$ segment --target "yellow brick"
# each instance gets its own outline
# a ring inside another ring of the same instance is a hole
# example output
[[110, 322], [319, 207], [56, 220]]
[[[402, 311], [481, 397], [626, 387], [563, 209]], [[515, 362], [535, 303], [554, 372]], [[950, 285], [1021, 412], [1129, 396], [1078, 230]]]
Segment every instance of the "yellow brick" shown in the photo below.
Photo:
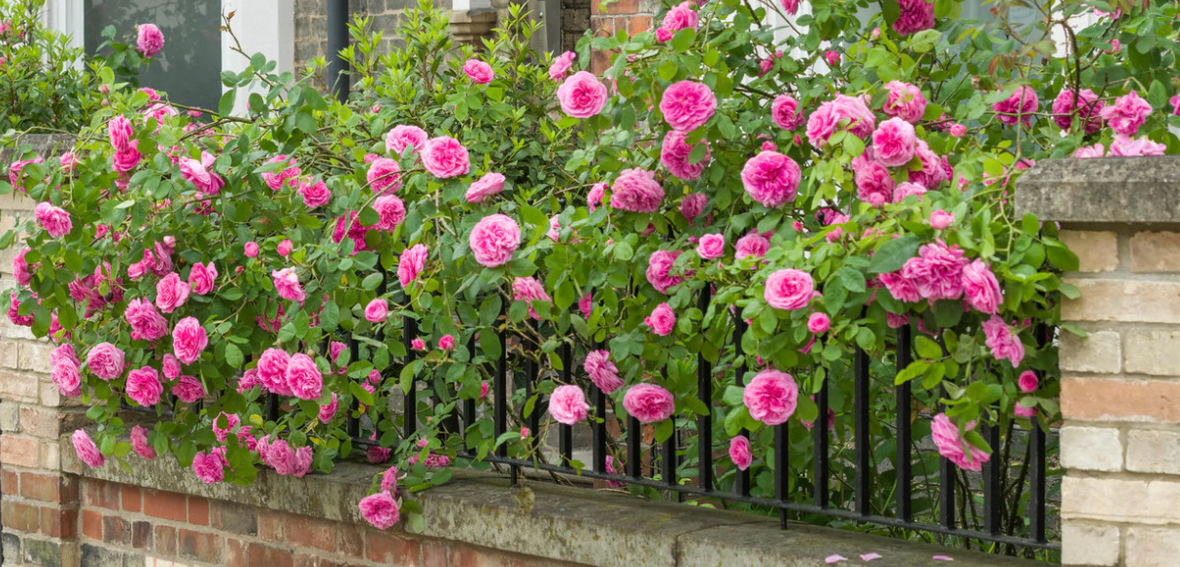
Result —
[[1062, 517], [1067, 520], [1082, 519], [1110, 522], [1123, 522], [1143, 524], [1167, 524], [1180, 523], [1180, 507], [1175, 504], [1180, 501], [1180, 482], [1169, 480], [1127, 479], [1096, 477], [1082, 477], [1067, 475], [1062, 484]]
[[1118, 251], [1117, 236], [1114, 232], [1100, 231], [1084, 231], [1062, 230], [1060, 234], [1060, 240], [1068, 246], [1079, 258], [1079, 271], [1092, 273], [1115, 271], [1118, 266]]
[[1147, 374], [1157, 376], [1180, 376], [1180, 332], [1170, 331], [1151, 331], [1147, 332], [1128, 332], [1124, 334], [1125, 338], [1124, 350], [1125, 368], [1126, 373]]
[[1130, 242], [1131, 262], [1132, 272], [1180, 272], [1180, 233], [1174, 232], [1142, 232], [1134, 235]]
[[1067, 279], [1082, 293], [1078, 299], [1064, 301], [1062, 308], [1062, 318], [1067, 321], [1108, 321], [1162, 323], [1180, 323], [1180, 283], [1111, 279]]
[[1059, 363], [1061, 370], [1071, 372], [1117, 374], [1121, 371], [1122, 350], [1121, 337], [1117, 331], [1090, 331], [1085, 339], [1067, 331], [1062, 331], [1059, 340]]

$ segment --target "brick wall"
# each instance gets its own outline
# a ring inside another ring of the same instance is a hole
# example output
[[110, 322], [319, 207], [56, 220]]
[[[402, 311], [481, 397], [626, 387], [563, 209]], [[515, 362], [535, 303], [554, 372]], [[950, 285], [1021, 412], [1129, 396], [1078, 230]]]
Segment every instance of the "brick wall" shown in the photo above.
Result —
[[[631, 35], [652, 29], [654, 17], [662, 5], [659, 0], [591, 0], [590, 28], [596, 36], [608, 37], [614, 35], [620, 30], [624, 30]], [[591, 71], [596, 74], [600, 74], [610, 66], [611, 53], [597, 50], [592, 52]]]
[[[297, 69], [301, 69], [313, 58], [327, 56], [326, 13], [326, 0], [295, 0], [295, 64]], [[353, 14], [369, 17], [372, 30], [384, 33], [381, 49], [386, 52], [398, 42], [395, 32], [401, 21], [401, 16], [406, 10], [417, 6], [417, 0], [350, 0], [349, 7]], [[435, 0], [434, 5], [445, 10], [450, 10], [451, 0]]]

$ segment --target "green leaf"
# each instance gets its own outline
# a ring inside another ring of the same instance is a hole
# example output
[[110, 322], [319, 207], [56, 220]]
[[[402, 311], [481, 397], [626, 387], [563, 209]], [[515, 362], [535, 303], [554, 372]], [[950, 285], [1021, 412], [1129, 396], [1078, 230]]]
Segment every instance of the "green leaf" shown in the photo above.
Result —
[[238, 346], [232, 343], [227, 343], [225, 350], [225, 360], [228, 365], [233, 368], [241, 368], [244, 358], [243, 354]]
[[380, 214], [371, 207], [365, 207], [357, 217], [356, 222], [360, 222], [361, 226], [370, 227], [376, 225], [380, 220]]
[[498, 360], [502, 354], [502, 348], [500, 339], [497, 334], [488, 329], [480, 330], [479, 338], [481, 353], [487, 358], [491, 360]]
[[839, 278], [844, 288], [851, 292], [856, 293], [864, 292], [866, 288], [866, 280], [864, 275], [858, 270], [847, 266], [840, 269], [837, 273], [837, 278]]
[[726, 405], [732, 407], [742, 406], [744, 403], [744, 387], [731, 385], [726, 387], [724, 394], [723, 400]]
[[888, 240], [878, 247], [868, 269], [869, 273], [876, 274], [893, 272], [902, 268], [906, 261], [915, 255], [921, 243], [918, 238], [912, 235], [906, 235], [901, 237]]
[[931, 364], [924, 360], [918, 360], [913, 362], [907, 367], [897, 374], [895, 378], [895, 384], [899, 385], [910, 381], [924, 374]]
[[230, 89], [221, 96], [218, 107], [218, 113], [222, 116], [227, 116], [232, 113], [236, 97], [236, 89]]
[[915, 345], [917, 352], [921, 357], [929, 359], [937, 359], [942, 358], [943, 352], [938, 343], [923, 334], [919, 334], [915, 340]]
[[368, 291], [371, 291], [375, 289], [381, 284], [384, 279], [382, 272], [375, 272], [365, 277], [362, 281], [362, 288]]

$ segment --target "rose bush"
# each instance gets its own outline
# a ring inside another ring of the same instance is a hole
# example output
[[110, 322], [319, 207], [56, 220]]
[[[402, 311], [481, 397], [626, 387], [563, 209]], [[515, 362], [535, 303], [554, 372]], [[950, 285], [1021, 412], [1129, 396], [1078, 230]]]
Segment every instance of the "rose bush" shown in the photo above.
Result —
[[[658, 30], [582, 40], [578, 52], [539, 62], [526, 44], [536, 26], [517, 12], [482, 53], [451, 45], [445, 21], [425, 3], [406, 17], [403, 48], [379, 55], [377, 37], [360, 33], [347, 56], [357, 73], [351, 100], [340, 105], [256, 55], [244, 73], [223, 72], [227, 92], [208, 123], [151, 106], [150, 94], [107, 79], [108, 107], [74, 145], [71, 161], [18, 169], [3, 186], [42, 204], [0, 243], [23, 246], [8, 316], [57, 342], [52, 375], [64, 395], [81, 397], [99, 431], [73, 437], [87, 463], [171, 454], [206, 482], [250, 483], [261, 465], [300, 477], [358, 453], [344, 422], [349, 415], [371, 425], [367, 459], [395, 463], [359, 507], [380, 528], [421, 514], [397, 492], [445, 482], [460, 451], [479, 463], [496, 448], [518, 458], [545, 459], [543, 431], [521, 429], [523, 416], [547, 410], [558, 423], [586, 423], [585, 389], [602, 388], [619, 418], [629, 414], [652, 426], [657, 443], [707, 412], [723, 425], [710, 440], [687, 435], [682, 465], [694, 468], [697, 443], [729, 449], [734, 464], [717, 476], [720, 486], [732, 483], [737, 468], [753, 472], [756, 492], [772, 495], [772, 426], [797, 420], [807, 428], [821, 417], [811, 396], [827, 383], [835, 417], [852, 407], [851, 360], [857, 348], [870, 353], [875, 394], [912, 380], [917, 404], [939, 416], [914, 428], [964, 469], [977, 469], [990, 454], [979, 424], [1045, 426], [1058, 415], [1055, 347], [1033, 336], [1038, 325], [1057, 326], [1061, 297], [1078, 293], [1056, 275], [1078, 263], [1050, 225], [1012, 213], [1014, 180], [1039, 159], [1093, 154], [1144, 155], [1180, 148], [1174, 135], [1176, 4], [1118, 4], [1122, 12], [1087, 27], [1075, 24], [1110, 2], [1032, 2], [1045, 17], [1017, 30], [1000, 3], [995, 22], [977, 25], [959, 20], [957, 0], [883, 1], [871, 17], [856, 11], [870, 3], [821, 1], [762, 4], [719, 0], [670, 6]], [[489, 404], [488, 382], [497, 361], [531, 359], [542, 369], [538, 384], [508, 391], [515, 426], [499, 436], [483, 414], [460, 435], [446, 428], [462, 399]], [[161, 419], [129, 441], [120, 402], [153, 409]], [[796, 486], [808, 485], [809, 438], [794, 427], [790, 447]], [[896, 369], [894, 327], [916, 328], [915, 363]], [[697, 353], [714, 366], [714, 399], [697, 397]], [[389, 403], [418, 387], [416, 424]], [[598, 77], [587, 70], [591, 48], [613, 52], [611, 66]], [[561, 382], [563, 343], [575, 352], [574, 381]], [[249, 97], [247, 116], [230, 116], [236, 96]], [[278, 394], [285, 412], [266, 411], [267, 393]], [[790, 33], [777, 33], [770, 13], [778, 12]], [[747, 325], [738, 350], [732, 342], [739, 320]], [[613, 452], [607, 470], [622, 470], [622, 452]]]

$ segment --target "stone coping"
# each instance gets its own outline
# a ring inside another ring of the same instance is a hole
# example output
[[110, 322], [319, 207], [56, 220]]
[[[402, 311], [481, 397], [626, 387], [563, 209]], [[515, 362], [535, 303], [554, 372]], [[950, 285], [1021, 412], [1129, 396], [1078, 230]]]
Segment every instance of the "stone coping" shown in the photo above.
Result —
[[1133, 223], [1140, 229], [1180, 228], [1180, 156], [1132, 158], [1056, 159], [1042, 161], [1022, 175], [1016, 184], [1015, 204], [1018, 213], [1033, 212], [1043, 221], [1067, 223], [1070, 228], [1100, 228]]
[[[984, 567], [1037, 566], [1034, 562], [795, 523], [781, 531], [777, 519], [738, 512], [650, 501], [617, 492], [596, 491], [525, 480], [526, 492], [508, 486], [507, 479], [496, 475], [458, 470], [450, 483], [415, 495], [424, 508], [425, 526], [422, 536], [460, 542], [530, 556], [607, 567], [665, 566], [670, 567], [740, 567], [744, 566], [827, 567], [826, 558], [836, 553], [850, 559], [837, 565], [869, 565], [877, 567], [969, 565]], [[315, 474], [300, 479], [261, 471], [254, 485], [246, 487], [229, 484], [206, 485], [171, 459], [137, 460], [129, 473], [112, 462], [96, 470], [81, 465], [67, 438], [63, 438], [63, 469], [83, 477], [197, 496], [343, 522], [363, 523], [356, 506], [383, 468], [365, 464], [339, 463], [330, 475]], [[883, 558], [867, 563], [859, 559], [860, 554], [879, 553]], [[953, 557], [954, 563], [932, 560], [937, 554]]]

